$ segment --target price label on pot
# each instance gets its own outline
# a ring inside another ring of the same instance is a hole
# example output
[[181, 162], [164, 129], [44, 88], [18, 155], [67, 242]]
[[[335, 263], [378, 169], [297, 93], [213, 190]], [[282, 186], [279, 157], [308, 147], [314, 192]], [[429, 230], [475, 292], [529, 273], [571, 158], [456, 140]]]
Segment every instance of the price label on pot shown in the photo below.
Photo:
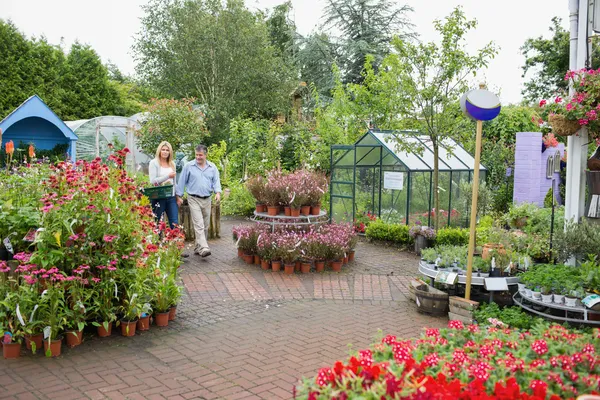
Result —
[[597, 304], [600, 303], [600, 296], [595, 294], [586, 297], [583, 299], [582, 300], [582, 304], [585, 306], [589, 308], [591, 308]]
[[384, 171], [384, 189], [403, 190], [403, 183], [404, 173], [399, 172]]
[[14, 254], [12, 245], [8, 237], [5, 237], [3, 241], [4, 246], [9, 253]]
[[51, 330], [51, 326], [46, 326], [43, 330], [44, 339], [46, 339], [50, 336]]

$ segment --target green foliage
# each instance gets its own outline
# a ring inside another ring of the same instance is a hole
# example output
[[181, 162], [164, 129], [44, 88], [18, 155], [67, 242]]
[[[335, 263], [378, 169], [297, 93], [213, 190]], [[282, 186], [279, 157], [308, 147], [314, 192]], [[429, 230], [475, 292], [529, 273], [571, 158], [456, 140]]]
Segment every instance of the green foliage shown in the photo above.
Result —
[[520, 307], [516, 306], [500, 308], [497, 303], [483, 303], [474, 311], [474, 316], [478, 323], [486, 325], [489, 324], [488, 319], [491, 318], [497, 319], [503, 322], [513, 328], [524, 329], [530, 329], [541, 322], [542, 324], [544, 320], [538, 317], [532, 318], [532, 316], [523, 311]]
[[555, 229], [554, 249], [558, 260], [565, 261], [573, 256], [580, 261], [584, 260], [590, 255], [600, 257], [600, 231], [597, 225], [590, 223], [584, 219], [579, 223], [571, 222], [567, 223], [565, 229]]
[[223, 197], [221, 204], [221, 211], [223, 215], [238, 216], [251, 216], [255, 208], [256, 201], [243, 184], [236, 183], [229, 186], [230, 193], [227, 197]]
[[513, 181], [511, 178], [507, 184], [501, 184], [492, 192], [491, 209], [492, 212], [499, 214], [508, 212], [511, 205], [513, 201], [513, 194], [514, 186]]
[[469, 230], [460, 228], [442, 228], [437, 231], [437, 235], [435, 241], [436, 245], [444, 245], [463, 246], [468, 245], [469, 239]]
[[408, 235], [409, 228], [407, 225], [397, 224], [388, 224], [380, 220], [370, 222], [365, 232], [367, 238], [374, 240], [388, 241], [400, 245], [409, 245], [414, 240]]
[[253, 12], [246, 7], [243, 0], [232, 0], [225, 2], [214, 0], [175, 0], [171, 1], [153, 0], [143, 7], [145, 14], [141, 20], [142, 29], [136, 40], [134, 51], [138, 60], [137, 70], [150, 84], [161, 92], [176, 98], [195, 96], [206, 109], [208, 127], [214, 141], [222, 140], [232, 118], [241, 115], [256, 116], [270, 118], [279, 113], [285, 113], [289, 107], [289, 94], [297, 83], [294, 68], [279, 56], [280, 48], [273, 46], [264, 13], [260, 11]]
[[[548, 39], [541, 36], [527, 39], [521, 49], [526, 60], [523, 66], [523, 77], [526, 77], [528, 72], [532, 71], [529, 81], [525, 83], [525, 87], [522, 92], [526, 99], [535, 103], [538, 99], [548, 98], [558, 92], [566, 93], [568, 88], [568, 81], [564, 80], [565, 73], [569, 70], [569, 32], [562, 27], [560, 18], [554, 17], [549, 29], [552, 37]], [[593, 46], [591, 57], [592, 63], [591, 68], [597, 69], [600, 65], [600, 51], [597, 46]]]
[[372, 66], [377, 70], [384, 57], [390, 53], [390, 43], [393, 37], [410, 38], [414, 36], [406, 31], [413, 27], [407, 14], [413, 11], [411, 7], [406, 5], [400, 5], [395, 2], [388, 0], [327, 0], [324, 10], [324, 27], [329, 28], [334, 28], [342, 34], [337, 43], [338, 51], [337, 63], [344, 72], [343, 83], [361, 83], [364, 79], [363, 70], [368, 55], [372, 57]]
[[140, 111], [140, 104], [133, 93], [138, 91], [139, 85], [132, 83], [127, 84], [110, 80], [106, 66], [102, 65], [100, 57], [90, 46], [74, 42], [67, 55], [60, 46], [50, 44], [44, 37], [37, 39], [27, 39], [13, 23], [0, 20], [0, 46], [2, 50], [0, 84], [2, 91], [0, 98], [0, 118], [4, 117], [29, 97], [35, 94], [39, 95], [62, 120], [84, 119], [104, 115], [130, 115]]
[[280, 123], [274, 122], [264, 119], [236, 118], [231, 121], [229, 130], [230, 134], [231, 151], [228, 156], [229, 174], [229, 180], [246, 180], [249, 176], [260, 175], [264, 175], [265, 172], [277, 167], [277, 163], [280, 158], [280, 149], [282, 138], [282, 127]]
[[186, 151], [190, 156], [193, 154], [195, 146], [204, 142], [207, 132], [205, 128], [202, 112], [194, 108], [193, 103], [193, 99], [184, 99], [180, 100], [170, 99], [154, 99], [147, 107], [148, 114], [141, 128], [138, 132], [138, 144], [145, 153], [150, 155], [154, 155], [161, 141], [168, 141], [173, 148], [173, 152]]

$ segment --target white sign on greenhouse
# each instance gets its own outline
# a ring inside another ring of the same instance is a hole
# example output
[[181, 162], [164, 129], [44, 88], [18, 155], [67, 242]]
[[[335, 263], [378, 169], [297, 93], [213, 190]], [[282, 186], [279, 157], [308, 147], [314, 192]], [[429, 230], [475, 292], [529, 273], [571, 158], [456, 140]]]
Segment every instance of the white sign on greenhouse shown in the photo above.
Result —
[[384, 174], [384, 189], [404, 190], [403, 189], [404, 173], [400, 172], [393, 172], [386, 171]]

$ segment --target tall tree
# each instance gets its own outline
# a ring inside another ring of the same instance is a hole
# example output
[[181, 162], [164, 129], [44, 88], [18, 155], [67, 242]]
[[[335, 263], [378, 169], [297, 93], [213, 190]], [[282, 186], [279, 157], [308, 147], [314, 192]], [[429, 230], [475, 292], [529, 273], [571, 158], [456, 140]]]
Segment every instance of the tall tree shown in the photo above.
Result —
[[[525, 63], [522, 68], [524, 78], [529, 75], [530, 77], [522, 91], [525, 99], [535, 103], [543, 98], [547, 98], [560, 91], [567, 93], [568, 87], [568, 81], [563, 80], [569, 68], [569, 32], [562, 27], [560, 18], [554, 17], [549, 29], [552, 35], [548, 40], [542, 36], [527, 39], [521, 48], [521, 52], [525, 57]], [[592, 68], [597, 69], [600, 65], [600, 49], [596, 46], [592, 46]]]
[[413, 9], [406, 5], [398, 5], [395, 1], [385, 0], [328, 0], [324, 9], [324, 27], [332, 32], [340, 31], [339, 43], [342, 57], [338, 63], [342, 71], [345, 83], [350, 82], [359, 83], [363, 80], [362, 71], [365, 64], [367, 55], [371, 54], [373, 58], [372, 64], [376, 71], [383, 59], [390, 52], [390, 43], [393, 37], [397, 36], [404, 39], [413, 35], [406, 30], [413, 29], [407, 14]]
[[77, 42], [72, 45], [66, 60], [62, 85], [65, 90], [63, 102], [67, 119], [91, 118], [113, 113], [118, 102], [118, 94], [109, 83], [108, 70], [102, 63], [97, 53], [88, 45], [83, 45]]
[[196, 97], [207, 109], [207, 124], [213, 140], [220, 140], [231, 118], [243, 114], [270, 117], [289, 108], [289, 93], [297, 82], [289, 67], [271, 44], [263, 13], [259, 12], [253, 13], [245, 7], [243, 0], [152, 0], [145, 8], [141, 32], [138, 36], [134, 49], [136, 55], [138, 72], [160, 91], [175, 98]]
[[333, 71], [334, 64], [339, 57], [339, 47], [336, 43], [332, 42], [329, 36], [325, 33], [314, 33], [305, 38], [301, 38], [299, 42], [299, 49], [296, 54], [295, 61], [300, 70], [300, 75], [302, 80], [315, 86], [322, 100], [326, 101], [330, 99], [335, 85], [335, 79]]
[[[406, 123], [429, 136], [433, 149], [434, 157], [433, 184], [435, 209], [439, 211], [439, 147], [445, 145], [443, 141], [444, 137], [451, 137], [456, 130], [458, 124], [462, 123], [458, 102], [459, 98], [469, 87], [469, 77], [474, 77], [477, 71], [486, 67], [497, 51], [491, 42], [472, 55], [464, 51], [466, 33], [476, 27], [476, 21], [467, 19], [461, 8], [457, 7], [444, 21], [434, 20], [435, 28], [441, 36], [441, 43], [415, 43], [397, 38], [393, 42], [396, 52], [388, 56], [379, 72], [379, 79], [388, 84], [398, 82], [397, 101], [401, 106], [402, 110], [400, 115], [406, 119]], [[435, 213], [435, 227], [439, 226], [439, 213]]]

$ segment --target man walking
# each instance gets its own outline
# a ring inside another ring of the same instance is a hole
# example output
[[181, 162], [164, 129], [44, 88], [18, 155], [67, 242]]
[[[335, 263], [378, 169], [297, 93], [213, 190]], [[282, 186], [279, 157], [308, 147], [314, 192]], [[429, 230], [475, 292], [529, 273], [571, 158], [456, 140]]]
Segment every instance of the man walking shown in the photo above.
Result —
[[207, 242], [211, 211], [211, 196], [214, 191], [215, 195], [215, 200], [217, 204], [220, 202], [221, 188], [219, 173], [214, 163], [207, 160], [207, 147], [203, 145], [198, 145], [195, 150], [195, 160], [188, 162], [184, 166], [179, 179], [176, 190], [177, 203], [180, 207], [183, 202], [182, 197], [187, 186], [188, 202], [195, 231], [196, 243], [194, 253], [204, 257], [209, 256], [211, 253]]

